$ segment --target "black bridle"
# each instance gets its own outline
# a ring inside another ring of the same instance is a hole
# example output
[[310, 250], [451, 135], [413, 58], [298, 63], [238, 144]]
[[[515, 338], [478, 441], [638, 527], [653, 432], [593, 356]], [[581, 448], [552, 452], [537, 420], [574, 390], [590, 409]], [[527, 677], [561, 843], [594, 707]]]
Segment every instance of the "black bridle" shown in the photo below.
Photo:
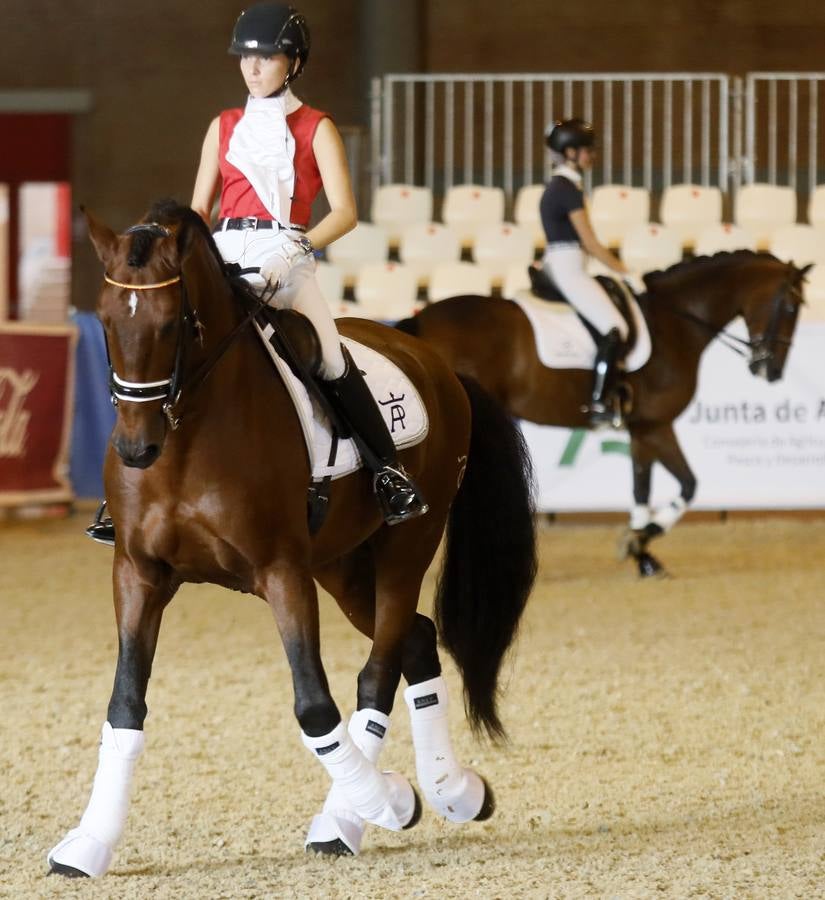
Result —
[[[782, 281], [772, 299], [770, 313], [765, 331], [748, 339], [742, 338], [705, 320], [696, 314], [683, 310], [678, 310], [667, 307], [668, 311], [698, 325], [710, 333], [729, 349], [745, 358], [749, 355], [746, 351], [750, 351], [750, 366], [754, 368], [772, 362], [780, 346], [789, 348], [793, 339], [780, 337], [779, 331], [785, 317], [797, 314], [799, 304], [804, 302], [799, 288], [796, 283], [796, 270], [791, 267], [789, 273]], [[798, 299], [798, 304], [794, 306], [788, 303], [789, 298]]]
[[[181, 295], [179, 323], [173, 370], [169, 378], [151, 382], [128, 382], [117, 375], [112, 364], [105, 328], [104, 335], [109, 371], [109, 390], [112, 404], [117, 407], [120, 401], [141, 402], [163, 401], [162, 411], [173, 431], [180, 425], [181, 417], [175, 413], [184, 389], [193, 390], [204, 381], [215, 365], [244, 328], [249, 325], [271, 296], [266, 291], [229, 334], [225, 335], [198, 368], [186, 375], [185, 369], [188, 341], [184, 339], [189, 333], [203, 346], [205, 328], [198, 317], [197, 310], [191, 305], [183, 273], [179, 273], [171, 278], [158, 282], [146, 284], [133, 284], [116, 281], [104, 272], [104, 281], [112, 286], [133, 291], [153, 290], [180, 284]], [[130, 227], [124, 234], [148, 232], [157, 237], [168, 237], [173, 233], [165, 227], [156, 223], [144, 223]], [[259, 269], [251, 270], [241, 270], [242, 274]]]

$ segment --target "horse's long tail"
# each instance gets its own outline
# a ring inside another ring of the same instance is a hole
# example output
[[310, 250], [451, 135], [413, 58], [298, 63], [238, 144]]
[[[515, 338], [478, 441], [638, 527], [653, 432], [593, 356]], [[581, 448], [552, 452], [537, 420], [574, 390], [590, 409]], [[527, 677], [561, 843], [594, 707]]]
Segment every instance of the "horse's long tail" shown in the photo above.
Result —
[[465, 475], [453, 503], [447, 527], [445, 555], [436, 593], [435, 616], [442, 641], [463, 674], [465, 705], [472, 728], [478, 732], [483, 726], [492, 738], [505, 736], [497, 710], [498, 679], [503, 657], [513, 641], [536, 574], [535, 528], [532, 495], [532, 469], [525, 441], [517, 425], [474, 380], [459, 376], [470, 400], [472, 415], [471, 439]]

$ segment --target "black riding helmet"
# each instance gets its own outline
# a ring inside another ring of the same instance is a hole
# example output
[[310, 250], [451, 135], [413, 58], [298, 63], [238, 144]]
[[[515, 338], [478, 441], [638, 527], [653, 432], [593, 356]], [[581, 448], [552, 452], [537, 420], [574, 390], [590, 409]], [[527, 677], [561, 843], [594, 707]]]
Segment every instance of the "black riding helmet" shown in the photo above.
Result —
[[282, 52], [293, 62], [298, 59], [298, 67], [291, 66], [284, 87], [300, 75], [308, 58], [310, 47], [310, 34], [305, 18], [294, 8], [285, 4], [273, 2], [259, 2], [242, 12], [234, 27], [228, 52], [234, 55], [257, 54], [268, 57]]
[[592, 124], [580, 118], [572, 118], [555, 122], [553, 126], [547, 130], [545, 140], [547, 147], [563, 156], [568, 148], [578, 149], [584, 147], [593, 147], [595, 143], [595, 134]]

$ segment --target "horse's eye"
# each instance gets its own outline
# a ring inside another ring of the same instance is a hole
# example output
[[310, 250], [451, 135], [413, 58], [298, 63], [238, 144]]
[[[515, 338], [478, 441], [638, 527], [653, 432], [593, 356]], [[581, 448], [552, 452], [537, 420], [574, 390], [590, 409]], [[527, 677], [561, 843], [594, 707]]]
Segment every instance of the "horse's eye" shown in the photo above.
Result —
[[158, 333], [160, 338], [165, 339], [172, 335], [175, 329], [176, 321], [170, 321], [163, 324], [160, 328]]

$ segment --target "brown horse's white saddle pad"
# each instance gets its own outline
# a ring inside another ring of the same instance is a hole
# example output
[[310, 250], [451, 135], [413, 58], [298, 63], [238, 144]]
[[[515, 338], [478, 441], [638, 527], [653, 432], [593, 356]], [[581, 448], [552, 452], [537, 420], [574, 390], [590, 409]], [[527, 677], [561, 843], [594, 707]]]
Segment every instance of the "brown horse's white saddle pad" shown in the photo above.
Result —
[[[415, 445], [424, 439], [429, 427], [427, 411], [417, 390], [405, 373], [392, 362], [374, 350], [348, 338], [342, 338], [342, 342], [347, 348], [361, 371], [366, 373], [365, 380], [377, 402], [396, 446], [401, 449]], [[262, 329], [256, 324], [256, 328], [294, 403], [303, 431], [311, 466], [313, 481], [329, 476], [334, 479], [347, 475], [361, 467], [360, 455], [352, 439], [339, 440], [336, 457], [332, 466], [328, 465], [332, 440], [332, 432], [329, 419], [286, 363], [276, 352], [268, 340], [272, 326]]]
[[[522, 291], [513, 300], [524, 312], [534, 331], [537, 353], [542, 364], [550, 368], [568, 368], [592, 369], [595, 361], [595, 346], [592, 338], [572, 307], [535, 298], [530, 292]], [[631, 307], [637, 330], [637, 340], [625, 359], [625, 371], [633, 371], [642, 367], [648, 360], [651, 350], [651, 341], [646, 322], [637, 303], [633, 301]]]

